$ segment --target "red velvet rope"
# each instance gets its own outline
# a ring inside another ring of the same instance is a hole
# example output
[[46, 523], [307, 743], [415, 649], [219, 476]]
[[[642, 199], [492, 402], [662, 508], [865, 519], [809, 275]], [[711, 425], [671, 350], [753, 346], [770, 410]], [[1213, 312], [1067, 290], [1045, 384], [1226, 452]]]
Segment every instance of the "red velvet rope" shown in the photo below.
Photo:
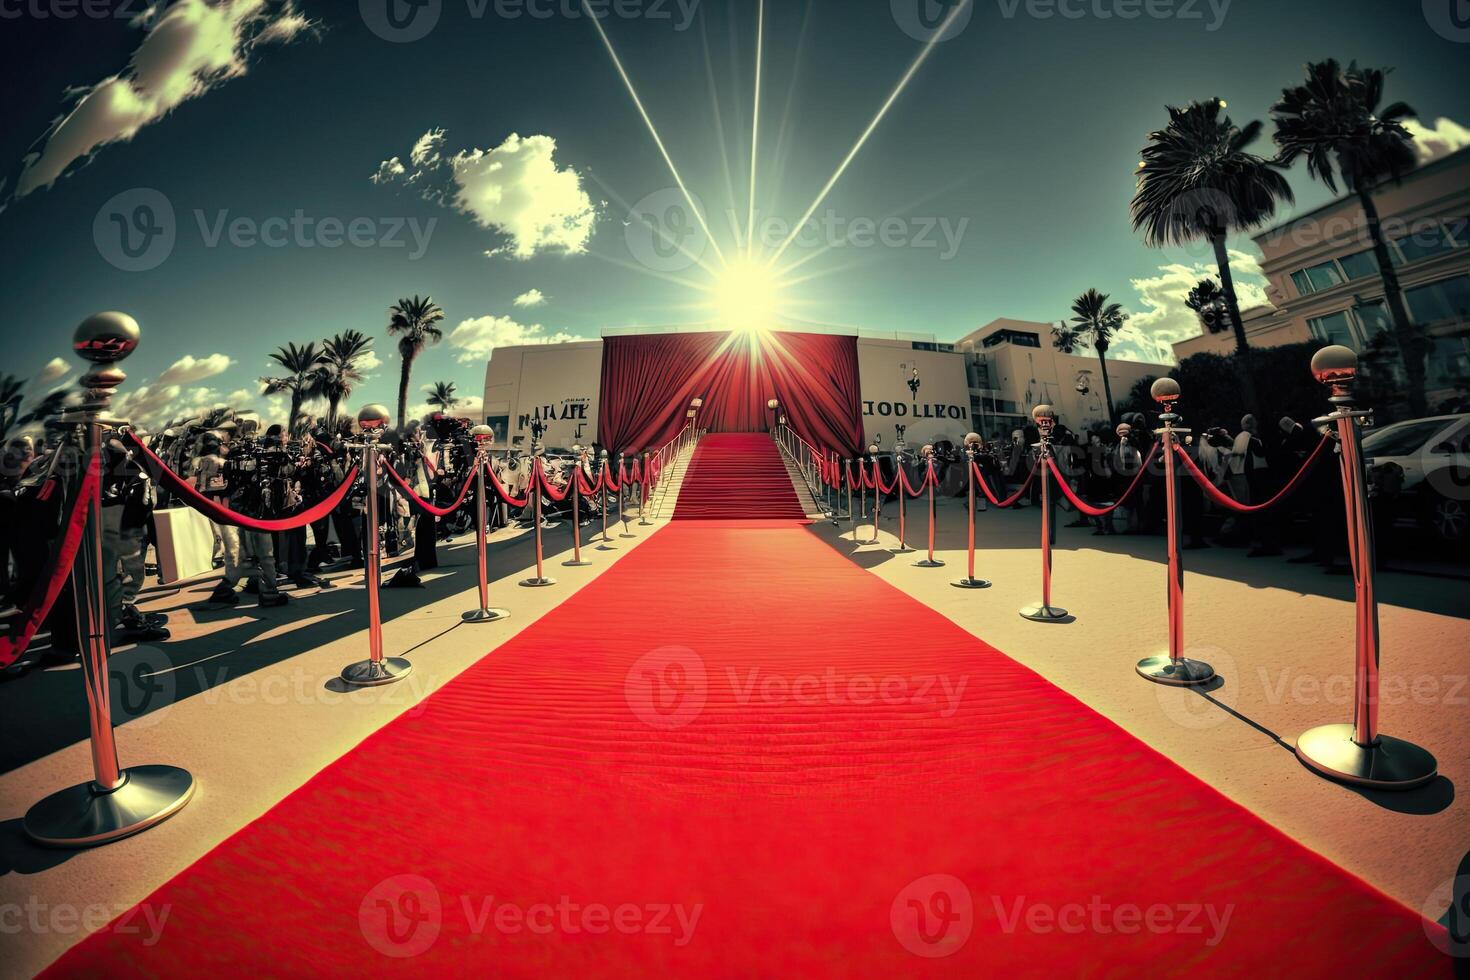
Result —
[[600, 476], [597, 480], [589, 481], [579, 461], [574, 468], [579, 494], [585, 497], [594, 495], [598, 492], [600, 485]]
[[898, 480], [902, 485], [904, 492], [911, 498], [918, 498], [928, 486], [933, 476], [932, 467], [927, 470], [924, 478], [918, 487], [914, 488], [909, 481], [904, 463], [899, 462], [896, 467]]
[[390, 479], [414, 504], [436, 517], [443, 517], [453, 513], [463, 504], [474, 481], [475, 473], [472, 469], [453, 504], [444, 508], [438, 507], [416, 494], [406, 480], [384, 461], [379, 460]]
[[1038, 470], [1038, 465], [1034, 463], [1028, 474], [1026, 479], [1018, 490], [1009, 497], [1003, 500], [998, 499], [987, 483], [977, 464], [970, 463], [972, 474], [987, 499], [992, 505], [1003, 509], [1011, 507], [1024, 496], [1030, 487]]
[[1143, 476], [1147, 471], [1158, 451], [1160, 443], [1156, 441], [1152, 446], [1141, 467], [1124, 493], [1113, 503], [1103, 508], [1088, 504], [1073, 492], [1053, 457], [1048, 457], [1047, 462], [1063, 494], [1079, 512], [1091, 516], [1100, 517], [1111, 513], [1124, 503], [1140, 483]]
[[1267, 501], [1254, 505], [1241, 504], [1220, 490], [1179, 445], [1174, 446], [1188, 471], [1208, 497], [1222, 507], [1240, 513], [1255, 513], [1271, 507], [1295, 490], [1331, 440], [1331, 435], [1324, 435], [1321, 440], [1297, 472], [1285, 486]]
[[571, 486], [569, 481], [567, 488], [559, 491], [550, 482], [541, 459], [537, 456], [533, 461], [533, 482], [548, 499], [555, 503], [564, 502], [570, 492]]
[[73, 505], [59, 549], [50, 566], [39, 578], [27, 603], [25, 613], [13, 625], [10, 635], [0, 639], [0, 668], [8, 667], [19, 659], [50, 612], [71, 570], [84, 535], [87, 514], [98, 496], [101, 474], [101, 455], [94, 451], [89, 460], [87, 471]]
[[524, 497], [519, 498], [513, 497], [500, 481], [492, 465], [486, 464], [486, 474], [490, 482], [491, 488], [500, 499], [509, 506], [520, 508], [526, 506], [530, 500], [530, 489]]
[[330, 514], [348, 494], [357, 476], [358, 468], [354, 467], [341, 485], [328, 496], [307, 510], [288, 518], [269, 520], [256, 519], [239, 513], [212, 500], [202, 494], [172, 470], [131, 432], [126, 434], [133, 447], [141, 451], [143, 462], [153, 477], [195, 509], [217, 523], [227, 524], [264, 533], [284, 531], [313, 524]]
[[880, 463], [876, 458], [873, 461], [872, 480], [871, 487], [877, 492], [885, 496], [895, 490], [898, 485], [898, 476], [896, 472], [893, 482], [886, 486], [882, 482]]
[[613, 477], [611, 468], [607, 463], [603, 463], [600, 479], [601, 484], [608, 492], [615, 493], [620, 492], [622, 485], [617, 479]]

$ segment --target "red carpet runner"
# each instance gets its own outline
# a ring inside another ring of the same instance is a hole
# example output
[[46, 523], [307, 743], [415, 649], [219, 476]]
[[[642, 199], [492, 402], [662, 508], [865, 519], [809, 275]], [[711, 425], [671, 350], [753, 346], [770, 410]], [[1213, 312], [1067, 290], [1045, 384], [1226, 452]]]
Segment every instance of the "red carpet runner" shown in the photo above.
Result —
[[721, 433], [705, 435], [700, 441], [687, 469], [673, 516], [674, 520], [725, 520], [802, 518], [806, 516], [775, 443], [767, 433]]
[[[1448, 974], [1415, 914], [1293, 842], [1052, 685], [838, 555], [802, 528], [684, 522], [665, 527], [590, 585], [309, 782], [156, 892], [147, 908], [169, 916], [156, 944], [139, 914], [128, 933], [97, 933], [59, 960], [56, 974], [106, 976], [687, 976], [991, 976], [1143, 973], [1331, 976]], [[418, 669], [433, 671], [433, 646], [417, 652]]]

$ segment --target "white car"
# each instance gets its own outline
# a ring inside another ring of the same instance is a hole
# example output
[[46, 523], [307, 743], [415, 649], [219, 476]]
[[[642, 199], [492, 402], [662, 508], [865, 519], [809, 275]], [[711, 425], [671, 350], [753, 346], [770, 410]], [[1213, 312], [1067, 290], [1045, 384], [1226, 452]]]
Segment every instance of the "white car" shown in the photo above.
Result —
[[1398, 422], [1370, 432], [1363, 439], [1363, 452], [1379, 492], [1397, 505], [1393, 511], [1399, 516], [1412, 518], [1438, 540], [1447, 544], [1463, 544], [1470, 536], [1470, 414], [1453, 414]]

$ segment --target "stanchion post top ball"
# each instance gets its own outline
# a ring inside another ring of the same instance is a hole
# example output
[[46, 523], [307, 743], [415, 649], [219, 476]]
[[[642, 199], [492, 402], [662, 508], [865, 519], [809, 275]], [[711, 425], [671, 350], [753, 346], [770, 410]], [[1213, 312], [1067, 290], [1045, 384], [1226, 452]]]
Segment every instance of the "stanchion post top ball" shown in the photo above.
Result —
[[137, 321], [127, 314], [115, 311], [108, 311], [89, 316], [76, 328], [73, 338], [73, 350], [83, 359], [100, 364], [109, 364], [125, 359], [135, 350], [140, 340], [141, 331]]
[[777, 399], [772, 398], [767, 401], [767, 408], [774, 411], [778, 407], [779, 403]]
[[1160, 377], [1153, 382], [1150, 389], [1150, 395], [1153, 400], [1165, 407], [1170, 406], [1180, 398], [1181, 390], [1177, 380], [1170, 377]]
[[377, 431], [386, 427], [390, 416], [387, 407], [375, 403], [366, 405], [358, 412], [357, 420], [360, 428], [364, 431]]
[[920, 455], [925, 458], [933, 457], [934, 452], [934, 447], [930, 444], [925, 444], [920, 451]]
[[486, 446], [494, 445], [494, 432], [493, 428], [487, 425], [482, 424], [471, 427], [470, 434], [477, 445]]
[[1358, 355], [1349, 348], [1339, 345], [1331, 345], [1321, 349], [1314, 354], [1311, 361], [1311, 369], [1314, 377], [1319, 383], [1335, 386], [1343, 386], [1356, 378], [1358, 369]]
[[971, 431], [966, 434], [963, 441], [966, 446], [974, 447], [978, 447], [983, 443], [983, 439], [978, 433]]

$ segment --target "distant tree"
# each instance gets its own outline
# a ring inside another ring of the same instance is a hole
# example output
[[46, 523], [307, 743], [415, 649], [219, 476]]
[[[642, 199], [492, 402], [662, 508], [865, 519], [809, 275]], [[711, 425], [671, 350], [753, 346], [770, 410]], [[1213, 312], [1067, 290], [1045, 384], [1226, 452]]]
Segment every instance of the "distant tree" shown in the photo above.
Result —
[[[1178, 412], [1196, 433], [1213, 426], [1223, 426], [1233, 433], [1238, 431], [1239, 421], [1246, 412], [1256, 414], [1263, 429], [1271, 433], [1277, 420], [1287, 414], [1305, 425], [1328, 410], [1323, 390], [1310, 375], [1310, 359], [1323, 342], [1315, 341], [1252, 350], [1249, 357], [1261, 383], [1259, 404], [1254, 407], [1246, 402], [1240, 383], [1239, 354], [1197, 353], [1186, 358], [1168, 374], [1179, 382], [1181, 390]], [[1120, 409], [1125, 412], [1141, 412], [1153, 419], [1159, 410], [1149, 393], [1154, 377], [1140, 378], [1131, 388]]]
[[355, 384], [365, 379], [358, 366], [361, 361], [372, 349], [372, 340], [359, 331], [348, 330], [325, 340], [317, 360], [319, 377], [317, 388], [328, 403], [326, 424], [329, 431], [336, 432], [338, 411], [342, 400], [350, 395]]
[[1109, 295], [1100, 293], [1095, 289], [1089, 289], [1072, 303], [1072, 326], [1061, 324], [1052, 330], [1053, 346], [1065, 353], [1070, 353], [1079, 348], [1091, 346], [1098, 354], [1110, 422], [1117, 421], [1106, 358], [1113, 337], [1129, 318], [1122, 310], [1121, 304], [1108, 302]]
[[455, 396], [456, 386], [454, 382], [434, 382], [433, 388], [427, 399], [427, 403], [445, 412], [450, 411], [461, 399]]
[[270, 395], [288, 393], [291, 398], [287, 426], [288, 430], [295, 432], [303, 401], [320, 396], [319, 352], [315, 343], [300, 345], [289, 343], [270, 354], [271, 359], [284, 368], [287, 373], [278, 377], [264, 377], [260, 379], [264, 387], [263, 394]]
[[1372, 190], [1387, 179], [1397, 180], [1415, 167], [1417, 159], [1410, 134], [1400, 121], [1415, 116], [1413, 108], [1400, 101], [1381, 109], [1386, 71], [1357, 67], [1355, 61], [1344, 70], [1335, 59], [1307, 64], [1303, 84], [1283, 89], [1281, 99], [1271, 107], [1279, 162], [1285, 167], [1305, 156], [1308, 173], [1335, 193], [1339, 175], [1347, 190], [1358, 198], [1385, 291], [1385, 299], [1399, 353], [1404, 364], [1410, 410], [1417, 416], [1426, 414], [1425, 361], [1429, 348], [1428, 338], [1411, 324], [1401, 288], [1383, 233]]
[[401, 368], [396, 420], [400, 429], [405, 425], [408, 393], [413, 362], [426, 347], [442, 339], [442, 331], [437, 325], [446, 315], [430, 298], [415, 296], [410, 299], [401, 299], [389, 309], [388, 334], [398, 337], [398, 348], [401, 359]]
[[1217, 98], [1180, 108], [1168, 106], [1169, 121], [1164, 129], [1151, 133], [1137, 172], [1137, 190], [1130, 206], [1134, 230], [1143, 230], [1145, 243], [1153, 247], [1182, 245], [1195, 240], [1207, 240], [1213, 249], [1227, 314], [1244, 370], [1241, 379], [1248, 403], [1255, 403], [1254, 380], [1250, 370], [1249, 350], [1228, 256], [1227, 235], [1261, 226], [1273, 216], [1277, 203], [1294, 200], [1289, 184], [1274, 162], [1246, 151], [1259, 136], [1263, 125], [1257, 120], [1238, 128], [1223, 112], [1225, 101]]

